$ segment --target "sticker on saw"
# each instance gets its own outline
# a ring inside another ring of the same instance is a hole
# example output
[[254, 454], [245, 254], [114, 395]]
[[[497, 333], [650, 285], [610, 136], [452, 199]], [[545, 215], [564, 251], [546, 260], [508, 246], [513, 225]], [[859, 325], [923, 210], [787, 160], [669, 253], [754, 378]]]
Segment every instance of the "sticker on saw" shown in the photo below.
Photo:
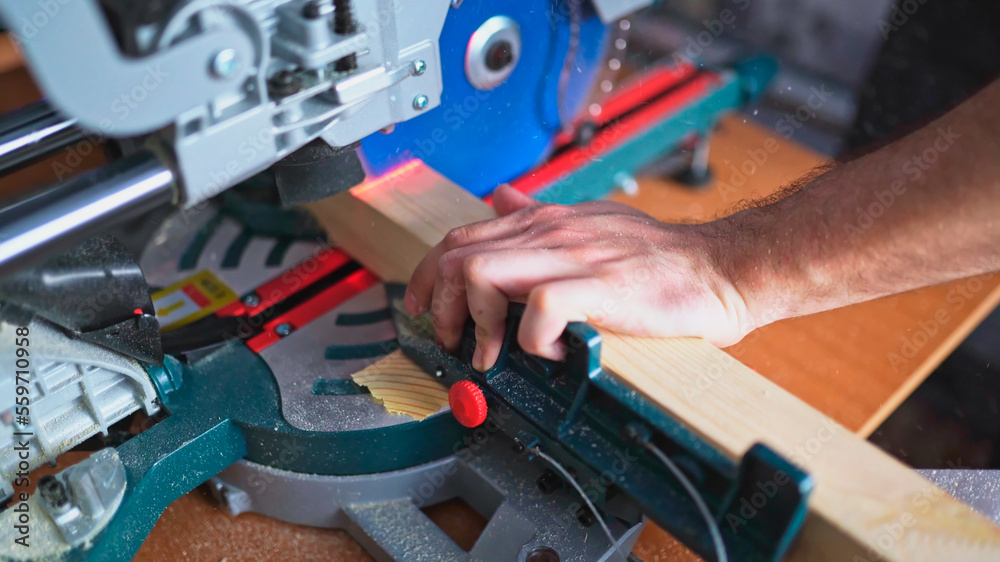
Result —
[[420, 421], [448, 405], [448, 389], [415, 364], [400, 351], [395, 351], [377, 362], [352, 375], [353, 381], [359, 385], [367, 387], [373, 397], [382, 402], [388, 411], [409, 416]]
[[174, 329], [199, 320], [238, 299], [238, 295], [210, 271], [205, 270], [195, 274], [153, 294], [151, 298], [155, 308], [157, 318], [164, 331]]

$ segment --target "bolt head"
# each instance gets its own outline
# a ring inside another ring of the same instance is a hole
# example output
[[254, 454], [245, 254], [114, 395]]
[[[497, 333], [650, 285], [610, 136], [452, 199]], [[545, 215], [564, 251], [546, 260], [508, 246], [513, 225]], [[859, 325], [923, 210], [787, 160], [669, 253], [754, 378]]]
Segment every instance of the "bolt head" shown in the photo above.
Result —
[[418, 59], [413, 62], [413, 74], [417, 76], [421, 76], [425, 73], [427, 65], [426, 65], [425, 61]]
[[286, 337], [292, 333], [293, 329], [291, 325], [287, 323], [282, 323], [277, 325], [274, 330], [276, 335], [280, 337]]
[[426, 108], [429, 102], [428, 96], [424, 95], [419, 95], [414, 98], [413, 103], [413, 108], [418, 111]]
[[212, 75], [220, 79], [228, 78], [234, 75], [238, 68], [238, 58], [235, 50], [231, 48], [227, 48], [218, 52], [212, 59], [210, 67]]
[[290, 70], [285, 69], [277, 72], [268, 80], [269, 91], [274, 95], [281, 97], [288, 96], [296, 93], [301, 90], [302, 84], [301, 80], [297, 74]]
[[501, 40], [492, 45], [485, 54], [485, 63], [486, 67], [495, 72], [501, 71], [512, 63], [514, 59], [513, 50], [513, 45], [508, 40]]
[[254, 307], [260, 304], [261, 300], [257, 293], [252, 293], [245, 295], [242, 299], [242, 303], [247, 306]]

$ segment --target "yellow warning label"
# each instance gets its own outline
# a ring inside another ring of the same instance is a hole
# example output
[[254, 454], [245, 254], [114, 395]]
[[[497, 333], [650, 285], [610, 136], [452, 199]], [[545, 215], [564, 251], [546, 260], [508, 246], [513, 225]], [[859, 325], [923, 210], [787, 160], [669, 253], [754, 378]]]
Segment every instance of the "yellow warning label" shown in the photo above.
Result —
[[152, 295], [152, 299], [156, 312], [156, 317], [164, 331], [174, 329], [201, 319], [238, 299], [238, 295], [210, 271], [206, 270], [197, 273], [166, 288]]

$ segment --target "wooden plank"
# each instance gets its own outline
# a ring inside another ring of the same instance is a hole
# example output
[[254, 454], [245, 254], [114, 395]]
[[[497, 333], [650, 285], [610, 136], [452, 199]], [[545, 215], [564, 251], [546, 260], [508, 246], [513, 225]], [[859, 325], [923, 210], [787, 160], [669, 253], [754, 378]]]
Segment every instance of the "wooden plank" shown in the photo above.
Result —
[[[606, 369], [734, 460], [740, 457], [753, 442], [763, 442], [788, 456], [814, 476], [817, 484], [803, 531], [789, 558], [796, 560], [983, 560], [1000, 558], [1000, 529], [911, 470], [717, 348], [695, 338], [664, 339], [627, 337], [604, 332], [602, 363]], [[453, 227], [492, 216], [492, 209], [423, 165], [413, 165], [388, 178], [309, 206], [335, 242], [385, 279], [405, 282], [423, 254]]]

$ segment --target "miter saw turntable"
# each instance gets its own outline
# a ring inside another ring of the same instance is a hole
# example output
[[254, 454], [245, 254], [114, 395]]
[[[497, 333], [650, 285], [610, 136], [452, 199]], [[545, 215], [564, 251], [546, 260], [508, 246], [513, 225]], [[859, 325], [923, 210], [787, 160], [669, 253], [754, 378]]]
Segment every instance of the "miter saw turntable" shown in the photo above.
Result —
[[[770, 59], [758, 58], [711, 70], [685, 60], [650, 66], [625, 78], [628, 17], [650, 1], [277, 1], [126, 3], [110, 0], [68, 3], [39, 26], [34, 8], [4, 3], [0, 13], [16, 33], [48, 99], [0, 124], [0, 139], [22, 138], [16, 148], [0, 148], [0, 169], [11, 169], [97, 132], [120, 157], [106, 168], [71, 180], [47, 193], [0, 211], [0, 365], [24, 365], [25, 377], [4, 373], [0, 460], [5, 493], [15, 501], [0, 516], [0, 556], [11, 559], [132, 557], [167, 504], [205, 481], [230, 514], [252, 511], [299, 524], [346, 529], [377, 559], [605, 560], [628, 554], [648, 516], [707, 558], [777, 559], [801, 525], [811, 480], [771, 450], [756, 446], [738, 466], [600, 371], [598, 337], [584, 325], [566, 333], [576, 346], [564, 365], [524, 355], [510, 337], [498, 366], [483, 375], [470, 369], [467, 357], [441, 354], [419, 321], [398, 313], [399, 287], [388, 286], [328, 242], [306, 212], [291, 206], [352, 188], [363, 190], [427, 164], [481, 197], [504, 181], [545, 201], [570, 203], [599, 197], [613, 188], [631, 188], [637, 171], [681, 152], [687, 178], [703, 177], [705, 140], [721, 115], [752, 100], [774, 72]], [[459, 421], [447, 405], [421, 421], [389, 412], [350, 376], [399, 348], [443, 384], [473, 383], [472, 398], [492, 405], [482, 419]], [[474, 548], [466, 553], [423, 515], [421, 508], [460, 497], [489, 521]], [[794, 485], [735, 530], [722, 525], [762, 472], [786, 474]], [[97, 436], [108, 446], [39, 483], [37, 493], [20, 495], [33, 469]], [[30, 548], [19, 546], [19, 520], [30, 512]], [[30, 416], [18, 413], [20, 387], [30, 399]], [[127, 428], [136, 415], [148, 421], [140, 433]], [[96, 79], [92, 69], [106, 62], [106, 80]]]

